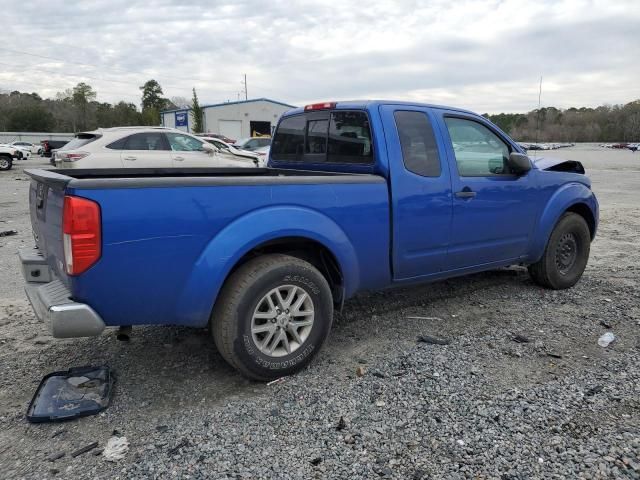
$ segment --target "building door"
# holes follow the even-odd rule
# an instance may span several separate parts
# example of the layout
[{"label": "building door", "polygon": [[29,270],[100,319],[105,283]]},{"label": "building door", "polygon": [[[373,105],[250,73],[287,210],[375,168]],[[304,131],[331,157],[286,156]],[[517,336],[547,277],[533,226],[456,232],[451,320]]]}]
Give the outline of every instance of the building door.
[{"label": "building door", "polygon": [[218,133],[226,137],[235,141],[242,139],[242,121],[238,120],[219,120],[219,129]]},{"label": "building door", "polygon": [[271,135],[271,123],[267,121],[250,121],[250,134],[253,138],[253,136]]}]

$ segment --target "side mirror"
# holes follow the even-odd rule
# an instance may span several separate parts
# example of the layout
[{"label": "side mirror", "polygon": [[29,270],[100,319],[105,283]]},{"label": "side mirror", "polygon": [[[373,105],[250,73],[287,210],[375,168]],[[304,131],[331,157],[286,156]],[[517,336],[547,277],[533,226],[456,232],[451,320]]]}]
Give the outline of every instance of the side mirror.
[{"label": "side mirror", "polygon": [[211,155],[214,154],[218,153],[218,149],[214,146],[206,142],[205,141],[202,145],[202,151],[203,151]]},{"label": "side mirror", "polygon": [[527,155],[516,152],[511,152],[508,159],[508,164],[511,171],[512,172],[518,175],[523,175],[532,169],[531,161]]}]

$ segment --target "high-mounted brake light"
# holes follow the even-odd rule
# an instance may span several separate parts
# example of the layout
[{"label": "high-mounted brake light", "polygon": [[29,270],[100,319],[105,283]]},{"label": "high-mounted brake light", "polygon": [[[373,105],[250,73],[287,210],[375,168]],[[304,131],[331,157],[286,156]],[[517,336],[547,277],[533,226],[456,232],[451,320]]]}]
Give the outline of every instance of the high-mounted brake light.
[{"label": "high-mounted brake light", "polygon": [[336,102],[326,102],[322,103],[318,103],[307,105],[304,108],[305,111],[331,109],[336,107]]},{"label": "high-mounted brake light", "polygon": [[70,275],[79,275],[91,267],[101,257],[101,219],[99,206],[96,202],[83,198],[71,196],[65,196],[63,210],[63,241],[66,272]]}]

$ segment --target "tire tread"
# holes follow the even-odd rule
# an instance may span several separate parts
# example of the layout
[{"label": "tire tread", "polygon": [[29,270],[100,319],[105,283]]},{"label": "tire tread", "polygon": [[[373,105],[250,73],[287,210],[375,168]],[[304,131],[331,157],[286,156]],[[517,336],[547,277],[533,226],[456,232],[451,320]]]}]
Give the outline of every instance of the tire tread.
[{"label": "tire tread", "polygon": [[211,318],[211,331],[217,348],[224,359],[232,366],[249,378],[261,381],[269,380],[269,377],[261,377],[246,368],[239,359],[234,349],[235,331],[238,319],[236,313],[242,293],[262,275],[274,268],[280,267],[284,264],[293,265],[316,272],[320,277],[324,279],[323,275],[309,263],[299,258],[283,254],[268,254],[249,260],[231,275],[223,286],[213,310]]},{"label": "tire tread", "polygon": [[[564,223],[569,219],[573,218],[584,224],[584,228],[588,231],[588,225],[582,216],[573,212],[565,212],[559,219],[551,233],[548,240],[543,254],[539,261],[528,266],[529,273],[535,283],[546,288],[553,289],[567,288],[564,286],[558,285],[554,280],[553,272],[550,271],[548,267],[549,249],[552,245],[552,240],[559,226]],[[589,253],[589,247],[587,244],[587,257]],[[577,279],[579,279],[582,274],[581,272]]]}]

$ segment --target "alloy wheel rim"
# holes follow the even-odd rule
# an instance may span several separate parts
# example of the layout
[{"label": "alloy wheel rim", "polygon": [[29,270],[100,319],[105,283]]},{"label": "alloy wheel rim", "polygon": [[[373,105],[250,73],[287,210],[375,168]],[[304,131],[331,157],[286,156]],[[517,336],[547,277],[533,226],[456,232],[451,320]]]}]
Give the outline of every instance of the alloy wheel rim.
[{"label": "alloy wheel rim", "polygon": [[313,301],[308,293],[304,288],[294,285],[281,285],[269,291],[258,303],[254,311],[251,322],[251,331],[253,342],[260,352],[270,357],[280,357],[288,355],[299,349],[305,342],[309,336],[313,327],[315,317],[315,313]]}]

